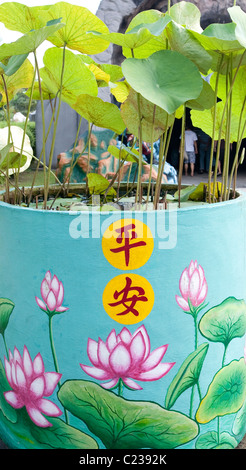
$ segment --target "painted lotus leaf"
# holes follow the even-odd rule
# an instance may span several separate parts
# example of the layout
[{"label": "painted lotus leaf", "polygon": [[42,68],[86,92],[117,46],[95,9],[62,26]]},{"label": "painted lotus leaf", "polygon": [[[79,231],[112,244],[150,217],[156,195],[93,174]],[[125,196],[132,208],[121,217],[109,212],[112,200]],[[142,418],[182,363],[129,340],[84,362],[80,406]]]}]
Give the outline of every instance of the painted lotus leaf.
[{"label": "painted lotus leaf", "polygon": [[115,105],[113,103],[105,102],[99,97],[92,96],[85,94],[81,94],[83,95],[79,95],[75,103],[71,107],[79,114],[90,122],[99,127],[112,130],[120,135],[124,131],[125,125],[122,119],[119,108]]},{"label": "painted lotus leaf", "polygon": [[234,6],[230,8],[228,8],[228,12],[232,20],[236,25],[235,31],[235,35],[240,44],[245,48],[246,46],[246,13],[242,10],[240,6]]},{"label": "painted lotus leaf", "polygon": [[198,32],[202,32],[202,29],[200,25],[201,14],[199,9],[195,5],[190,2],[182,1],[174,5],[170,9],[170,15],[173,20],[177,23],[184,26],[188,29],[190,29]]},{"label": "painted lotus leaf", "polygon": [[[71,51],[67,50],[65,52],[65,64],[63,76],[62,93],[62,99],[69,104],[73,104],[81,93],[85,93],[90,95],[97,96],[98,90],[97,84],[95,76],[89,68],[82,62],[78,56]],[[63,50],[55,47],[46,50],[43,59],[44,67],[40,70],[40,74],[45,86],[49,91],[51,95],[55,95],[59,92],[60,87],[63,59]]]},{"label": "painted lotus leaf", "polygon": [[199,437],[196,442],[196,449],[233,449],[237,446],[237,442],[235,438],[227,432],[223,432],[218,435],[218,433],[214,431],[212,431],[204,434],[200,436]]},{"label": "painted lotus leaf", "polygon": [[201,402],[196,415],[196,420],[200,423],[207,423],[216,417],[225,415],[237,412],[242,406],[245,400],[246,392],[246,366],[243,358],[238,361],[234,360],[228,365],[219,370],[214,377],[208,389],[207,393]]},{"label": "painted lotus leaf", "polygon": [[171,383],[167,391],[165,402],[165,406],[168,410],[173,406],[175,402],[182,393],[189,388],[197,384],[200,374],[204,360],[206,356],[209,344],[204,343],[188,356],[181,366],[178,372]]},{"label": "painted lotus leaf", "polygon": [[48,20],[47,12],[48,6],[42,6],[30,7],[18,2],[8,2],[0,4],[0,21],[4,24],[6,28],[23,33],[27,33],[32,30],[45,26]]},{"label": "painted lotus leaf", "polygon": [[9,384],[6,378],[5,370],[3,366],[1,359],[0,361],[0,415],[3,414],[3,415],[6,419],[7,420],[12,423],[16,423],[17,421],[17,412],[13,407],[8,404],[4,397],[3,393],[9,390]]},{"label": "painted lotus leaf", "polygon": [[244,300],[238,300],[233,297],[229,297],[220,304],[212,308],[205,313],[201,319],[199,324],[199,328],[202,335],[211,341],[216,342],[221,342],[226,346],[235,338],[244,336],[246,329],[246,305]]},{"label": "painted lotus leaf", "polygon": [[[139,13],[133,18],[128,27],[125,34],[136,31],[137,29],[147,25],[150,31],[153,23],[153,28],[160,25],[159,20],[162,19],[163,15],[160,11],[152,9],[145,11]],[[146,58],[156,52],[160,50],[166,49],[166,35],[164,30],[160,34],[156,35],[152,35],[146,43],[141,46],[138,46],[134,51],[134,58]],[[128,58],[132,57],[132,50],[128,47],[123,47],[122,52],[124,56]]]},{"label": "painted lotus leaf", "polygon": [[90,31],[97,31],[103,33],[108,33],[108,28],[100,19],[89,10],[87,8],[65,2],[59,2],[52,5],[48,10],[49,19],[63,18],[61,20],[65,23],[65,27],[62,30],[58,31],[54,34],[50,35],[49,40],[51,43],[58,47],[63,47],[65,43],[68,48],[74,50],[91,55],[99,53],[105,50],[108,46],[109,42],[97,37],[92,34],[86,34]]},{"label": "painted lotus leaf", "polygon": [[238,412],[236,416],[234,421],[232,430],[233,434],[237,435],[241,435],[242,437],[245,435],[246,427],[246,401],[245,401],[242,407]]},{"label": "painted lotus leaf", "polygon": [[199,69],[203,74],[207,74],[210,68],[212,61],[212,57],[192,35],[191,32],[186,29],[182,26],[172,21],[167,26],[166,30],[170,46],[174,50],[183,54],[195,63]]},{"label": "painted lotus leaf", "polygon": [[152,128],[153,120],[154,118],[153,137],[153,141],[156,141],[164,133],[166,128],[171,126],[174,121],[174,115],[168,115],[166,111],[157,106],[142,96],[141,95],[139,100],[140,104],[140,116],[139,114],[138,97],[136,92],[131,88],[128,97],[121,106],[121,115],[126,127],[128,128],[128,131],[136,136],[138,136],[140,122],[141,120],[142,134],[143,141],[152,142]]},{"label": "painted lotus leaf", "polygon": [[[31,86],[33,79],[33,75],[34,71],[33,66],[27,58],[18,70],[13,74],[4,77],[7,89],[8,95],[10,101],[18,91],[24,88],[28,88]],[[5,105],[7,100],[3,80],[1,75],[0,77],[0,94],[2,95],[2,99],[0,105]]]},{"label": "painted lotus leaf", "polygon": [[198,432],[198,427],[196,422],[177,412],[168,411],[155,403],[142,401],[132,401],[124,399],[114,394],[91,382],[87,381],[78,380],[65,382],[58,393],[59,398],[64,406],[73,414],[84,421],[90,431],[101,439],[106,448],[117,449],[137,449],[144,448],[165,449],[174,448],[183,444],[195,438]]},{"label": "painted lotus leaf", "polygon": [[[179,106],[189,100],[198,98],[202,90],[202,79],[198,69],[191,61],[176,51],[165,50],[167,51],[159,51],[153,54],[148,59],[127,59],[123,62],[122,67],[123,72],[127,81],[135,91],[139,93],[146,99],[163,109],[170,114],[174,113]],[[143,80],[138,80],[140,75]],[[182,74],[179,72],[182,68]],[[177,94],[177,88],[179,91]]]}]

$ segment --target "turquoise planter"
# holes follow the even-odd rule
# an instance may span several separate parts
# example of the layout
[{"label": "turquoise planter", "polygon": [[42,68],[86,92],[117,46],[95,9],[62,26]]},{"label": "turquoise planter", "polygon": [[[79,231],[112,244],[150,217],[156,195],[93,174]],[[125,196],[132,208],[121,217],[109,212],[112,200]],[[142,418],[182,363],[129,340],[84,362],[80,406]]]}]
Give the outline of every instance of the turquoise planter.
[{"label": "turquoise planter", "polygon": [[32,449],[60,448],[103,449],[235,448],[246,432],[246,423],[243,417],[246,394],[246,367],[244,357],[246,322],[246,271],[245,241],[246,199],[241,195],[237,200],[215,205],[188,206],[178,210],[152,212],[74,213],[50,211],[46,212],[0,204],[0,298],[0,436],[11,448]]}]

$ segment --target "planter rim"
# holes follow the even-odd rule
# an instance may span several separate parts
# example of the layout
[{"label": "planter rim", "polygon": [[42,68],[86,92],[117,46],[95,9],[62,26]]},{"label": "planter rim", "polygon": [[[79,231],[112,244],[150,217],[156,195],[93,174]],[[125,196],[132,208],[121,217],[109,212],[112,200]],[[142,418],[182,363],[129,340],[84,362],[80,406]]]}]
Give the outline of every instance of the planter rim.
[{"label": "planter rim", "polygon": [[[92,214],[111,215],[119,213],[120,214],[151,214],[151,213],[155,214],[160,212],[160,210],[152,210],[148,211],[138,210],[110,211],[102,211],[104,212],[90,210],[82,211],[64,211],[48,210],[32,208],[25,207],[17,205],[14,205],[0,201],[0,207],[7,208],[13,211],[18,211],[20,210],[30,212],[30,213],[41,214],[45,213],[49,216],[56,214],[57,218],[58,216],[77,215],[86,216],[91,213]],[[217,203],[205,203],[201,204],[198,202],[194,202],[194,204],[189,207],[182,207],[182,201],[181,203],[181,207],[176,207],[177,212],[181,212],[180,213],[193,211],[195,212],[208,209],[213,210],[217,210],[223,207],[227,206],[236,205],[245,201],[246,201],[246,190],[241,192],[242,191],[236,190],[239,196],[234,199]],[[176,206],[175,202],[170,204],[172,204]],[[1,191],[0,194],[4,192]],[[173,208],[171,211],[175,209]],[[169,209],[166,210],[169,211]]]}]

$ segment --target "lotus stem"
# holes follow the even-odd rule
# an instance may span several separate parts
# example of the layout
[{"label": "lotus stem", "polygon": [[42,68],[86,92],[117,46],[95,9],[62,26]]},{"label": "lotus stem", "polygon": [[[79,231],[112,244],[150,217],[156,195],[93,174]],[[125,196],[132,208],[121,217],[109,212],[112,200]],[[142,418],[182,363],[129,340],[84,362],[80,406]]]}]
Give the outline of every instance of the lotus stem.
[{"label": "lotus stem", "polygon": [[180,202],[181,193],[182,176],[183,170],[184,157],[185,141],[185,137],[186,117],[186,108],[184,105],[184,110],[182,118],[181,135],[180,154],[179,168],[178,183],[178,206],[180,209],[181,201]]},{"label": "lotus stem", "polygon": [[139,157],[138,174],[138,178],[136,196],[136,203],[141,203],[141,193],[140,189],[141,183],[142,163],[142,128],[141,119],[142,121],[141,111],[140,94],[138,93],[137,98],[138,102],[138,106],[139,126],[138,132],[139,148]]},{"label": "lotus stem", "polygon": [[151,150],[150,167],[150,174],[149,178],[147,194],[146,207],[147,209],[149,199],[151,184],[152,175],[153,161],[153,146],[154,142],[153,141],[154,128],[156,109],[156,105],[154,105],[153,114],[152,124],[151,133]]}]

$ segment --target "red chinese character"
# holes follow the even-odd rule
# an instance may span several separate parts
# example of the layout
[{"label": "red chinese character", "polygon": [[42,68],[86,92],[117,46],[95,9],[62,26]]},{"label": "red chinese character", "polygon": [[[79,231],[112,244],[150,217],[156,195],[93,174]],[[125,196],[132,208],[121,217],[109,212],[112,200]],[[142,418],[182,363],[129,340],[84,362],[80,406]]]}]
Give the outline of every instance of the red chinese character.
[{"label": "red chinese character", "polygon": [[[116,240],[118,244],[122,244],[124,240],[124,245],[118,248],[111,249],[112,252],[117,253],[124,251],[125,253],[125,258],[126,266],[130,265],[129,264],[130,256],[130,249],[145,245],[147,244],[143,241],[136,242],[131,244],[130,241],[135,239],[137,238],[137,234],[134,229],[135,229],[135,224],[129,224],[127,225],[115,230],[119,235],[117,239]],[[131,236],[130,235],[129,231],[132,231]],[[124,234],[124,238],[123,240],[123,236]]]},{"label": "red chinese character", "polygon": [[[113,303],[109,303],[109,306],[115,307],[121,305],[121,304],[127,309],[122,312],[117,314],[118,315],[125,315],[129,313],[133,313],[136,316],[140,315],[139,314],[138,309],[137,311],[134,307],[138,301],[147,302],[148,300],[146,296],[143,294],[145,294],[145,290],[141,287],[131,287],[132,281],[129,277],[126,277],[126,284],[124,288],[120,291],[115,290],[114,295],[114,299],[118,300],[120,296],[122,296],[121,300],[118,301]],[[133,295],[128,297],[128,295],[130,291],[136,291],[138,295],[134,294]],[[126,305],[129,304],[130,302],[130,305]]]}]

